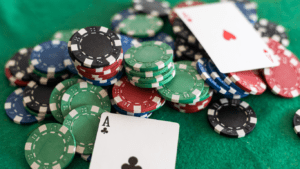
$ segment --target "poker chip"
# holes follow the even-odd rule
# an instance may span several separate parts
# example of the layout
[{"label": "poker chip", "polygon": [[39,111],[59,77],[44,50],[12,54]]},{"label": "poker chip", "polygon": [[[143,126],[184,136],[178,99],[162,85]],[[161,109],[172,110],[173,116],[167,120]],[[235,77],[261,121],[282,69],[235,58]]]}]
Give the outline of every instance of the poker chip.
[{"label": "poker chip", "polygon": [[134,8],[136,11],[145,13],[150,14],[154,16],[160,16],[160,17],[169,15],[170,11],[171,11],[169,2],[165,1],[162,2],[157,0],[133,0],[134,5],[133,3]]},{"label": "poker chip", "polygon": [[89,162],[91,161],[92,155],[85,155],[81,154],[81,158],[86,161]]},{"label": "poker chip", "polygon": [[247,92],[248,92],[253,95],[261,95],[266,89],[266,85],[261,77],[253,71],[251,70],[247,71],[245,71],[229,73],[228,76],[235,84]]},{"label": "poker chip", "polygon": [[[71,111],[70,112],[65,118],[63,125],[68,128],[70,132],[74,135],[76,142],[77,145],[76,150],[77,153],[87,155],[92,154],[97,133],[98,127],[100,120],[101,114],[106,112],[106,111],[97,106],[93,105],[86,105],[75,108]],[[85,126],[83,127],[78,127],[80,126]]]},{"label": "poker chip", "polygon": [[155,83],[163,81],[170,77],[172,74],[173,73],[175,74],[176,72],[174,71],[175,69],[174,65],[173,67],[172,67],[164,73],[156,76],[154,77],[143,78],[135,76],[133,76],[129,73],[127,73],[127,76],[129,80],[134,82],[141,83]]},{"label": "poker chip", "polygon": [[117,75],[119,72],[123,70],[123,65],[120,64],[115,70],[110,70],[112,71],[108,74],[103,75],[105,74],[102,73],[96,74],[87,73],[82,71],[83,70],[78,69],[78,74],[88,79],[93,80],[105,80],[110,79]]},{"label": "poker chip", "polygon": [[122,78],[124,70],[123,72],[121,69],[117,75],[109,79],[103,80],[91,80],[82,76],[79,74],[80,77],[84,80],[91,84],[98,86],[107,86],[112,85],[114,84]]},{"label": "poker chip", "polygon": [[300,137],[300,110],[297,110],[297,111],[294,116],[293,121],[293,125],[295,133]]},{"label": "poker chip", "polygon": [[[129,49],[136,44],[140,43],[140,41],[139,43],[140,39],[137,39],[126,36],[121,34],[117,34],[120,39],[121,40],[123,53],[126,53],[128,49]],[[168,38],[164,38],[166,39],[171,43],[170,39]],[[158,33],[157,37],[159,35]]]},{"label": "poker chip", "polygon": [[161,32],[157,34],[154,37],[144,38],[139,39],[143,42],[152,41],[160,41],[167,44],[174,50],[175,48],[175,42],[173,38],[171,38],[173,37],[165,33]]},{"label": "poker chip", "polygon": [[189,66],[191,64],[182,64],[184,63],[176,64],[175,62],[176,75],[172,81],[164,85],[157,88],[160,95],[167,100],[172,102],[179,103],[183,101],[193,102],[196,98],[200,96],[202,91],[204,87],[204,81],[193,67]]},{"label": "poker chip", "polygon": [[257,122],[257,118],[255,113],[253,109],[251,108],[249,104],[243,101],[235,99],[232,100],[224,98],[217,101],[213,102],[208,110],[208,120],[211,126],[218,134],[226,136],[231,137],[239,138],[244,137],[251,132],[252,132],[255,127]]},{"label": "poker chip", "polygon": [[130,75],[139,77],[144,78],[149,78],[157,76],[162,74],[166,72],[172,67],[174,66],[174,62],[170,62],[167,66],[163,68],[156,71],[142,71],[144,72],[134,70],[131,68],[125,63],[125,69],[127,74],[131,74]]},{"label": "poker chip", "polygon": [[153,37],[163,26],[163,20],[157,17],[149,15],[137,14],[139,15],[131,15],[120,23],[118,27],[116,29],[117,32],[121,32],[129,36],[140,37],[138,38],[149,37]]},{"label": "poker chip", "polygon": [[161,69],[165,67],[171,62],[173,61],[173,52],[172,48],[168,45],[162,42],[158,41],[150,41],[148,42],[144,42],[137,46],[135,46],[129,49],[124,56],[125,63],[130,67],[138,71],[153,71]]},{"label": "poker chip", "polygon": [[63,117],[66,117],[69,113],[72,110],[84,105],[96,105],[100,107],[102,109],[106,111],[110,112],[111,109],[110,100],[107,93],[102,87],[93,85],[86,82],[81,82],[75,84],[67,89],[65,93],[63,95],[61,101],[61,110]]},{"label": "poker chip", "polygon": [[5,66],[5,75],[10,82],[11,85],[14,86],[28,86],[26,85],[30,82],[28,81],[23,81],[18,79],[12,75],[9,69],[8,61]]},{"label": "poker chip", "polygon": [[82,66],[90,68],[96,68],[103,67],[114,64],[120,55],[122,45],[120,40],[118,36],[112,31],[105,27],[92,26],[94,27],[88,27],[81,29],[72,36],[68,44],[70,56],[73,57],[73,60],[77,60]]},{"label": "poker chip", "polygon": [[119,80],[113,87],[112,92],[113,98],[117,106],[126,111],[136,113],[142,113],[151,111],[155,109],[158,104],[160,104],[161,99],[162,99],[160,95],[157,93],[156,89],[143,89],[135,86],[130,83],[126,76],[125,76]]},{"label": "poker chip", "polygon": [[31,133],[27,140],[25,144],[25,158],[27,162],[31,168],[66,168],[71,162],[75,156],[76,144],[74,137],[67,127],[57,123],[49,123],[40,126]]},{"label": "poker chip", "polygon": [[173,73],[165,79],[161,81],[153,83],[143,83],[137,82],[133,80],[130,80],[130,83],[135,86],[142,88],[158,88],[168,83],[173,80],[176,74],[176,70],[175,69],[171,72]]},{"label": "poker chip", "polygon": [[195,61],[204,57],[208,58],[209,57],[208,55],[201,45],[197,48],[189,46],[184,39],[176,37],[176,54],[178,58],[182,58],[187,59],[191,61]]},{"label": "poker chip", "polygon": [[21,124],[28,124],[38,122],[44,120],[44,118],[34,116],[27,112],[24,107],[22,102],[23,98],[23,90],[22,88],[18,88],[12,93],[8,96],[4,106],[7,115],[14,123]]},{"label": "poker chip", "polygon": [[174,10],[174,9],[179,8],[183,8],[187,7],[196,6],[204,4],[203,2],[195,1],[187,0],[189,1],[181,2],[174,7],[171,12],[168,16],[169,21],[171,25],[173,25],[174,19],[178,17],[178,16]]},{"label": "poker chip", "polygon": [[49,106],[49,99],[52,91],[54,87],[52,86],[48,86],[40,85],[33,81],[30,81],[24,90],[24,93],[23,100],[26,106],[27,107],[38,114],[39,117],[45,117],[46,114],[51,114]]},{"label": "poker chip", "polygon": [[257,22],[258,18],[256,8],[256,3],[252,2],[246,2],[248,3],[242,2],[236,2],[235,4],[248,20],[250,23],[254,25]]},{"label": "poker chip", "polygon": [[68,43],[69,39],[71,38],[74,33],[78,31],[78,29],[72,29],[68,30],[62,30],[58,31],[53,35],[52,40],[56,40],[63,41],[67,43]]},{"label": "poker chip", "polygon": [[[123,10],[120,12],[113,15],[111,19],[111,26],[112,30],[114,30],[118,27],[121,22],[131,15],[133,15],[137,13],[135,10],[136,9],[130,8]],[[124,51],[124,48],[123,49]]]},{"label": "poker chip", "polygon": [[33,65],[35,69],[43,73],[50,74],[54,74],[66,70],[66,67],[65,67],[63,62],[64,58],[68,56],[67,43],[63,41],[55,40],[51,40],[53,41],[48,41],[40,44],[34,47],[30,57],[30,61],[32,65]]},{"label": "poker chip", "polygon": [[61,100],[63,95],[66,91],[68,88],[77,83],[82,82],[83,82],[83,80],[78,78],[72,78],[63,81],[55,86],[55,87],[52,91],[50,96],[49,103],[50,110],[53,116],[58,122],[63,123],[64,119],[64,118],[61,111]]},{"label": "poker chip", "polygon": [[300,64],[298,59],[293,53],[286,49],[282,46],[282,52],[278,53],[278,57],[280,64],[279,66],[275,67],[265,68],[263,72],[264,77],[268,86],[274,94],[287,98],[293,98],[299,96],[300,90],[300,71],[299,73]]},{"label": "poker chip", "polygon": [[254,25],[255,29],[259,32],[261,36],[266,42],[271,38],[275,40],[285,46],[288,47],[290,42],[289,42],[285,28],[281,25],[276,24],[267,20],[267,19],[262,18]]},{"label": "poker chip", "polygon": [[23,48],[19,50],[7,63],[9,69],[11,74],[19,80],[24,81],[30,81],[31,79],[26,70],[26,69],[29,65],[28,66],[28,61],[30,57],[32,50],[32,48]]},{"label": "poker chip", "polygon": [[[142,117],[146,118],[148,117],[147,115],[153,112],[136,113],[130,112],[128,112],[126,111],[117,106],[114,100],[115,99],[111,99],[111,103],[112,105],[116,110],[119,114],[127,115],[137,117]],[[158,106],[160,105],[159,103]]]}]

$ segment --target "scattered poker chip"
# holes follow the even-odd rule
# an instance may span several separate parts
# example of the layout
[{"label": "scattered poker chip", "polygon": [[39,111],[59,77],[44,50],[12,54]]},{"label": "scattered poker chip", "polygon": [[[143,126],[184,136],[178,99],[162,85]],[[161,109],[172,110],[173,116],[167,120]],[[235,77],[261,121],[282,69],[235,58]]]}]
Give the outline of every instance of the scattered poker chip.
[{"label": "scattered poker chip", "polygon": [[112,85],[114,84],[122,78],[124,71],[120,70],[118,74],[110,79],[102,80],[91,80],[82,76],[79,74],[80,77],[84,80],[91,84],[98,86],[107,86]]},{"label": "scattered poker chip", "polygon": [[142,113],[154,110],[158,104],[160,104],[162,97],[157,93],[156,89],[143,89],[132,85],[129,81],[125,75],[124,77],[117,82],[113,87],[112,92],[113,98],[117,106],[126,111],[136,113]]},{"label": "scattered poker chip", "polygon": [[235,4],[248,20],[250,23],[254,25],[257,22],[258,18],[256,8],[256,3],[252,2],[245,3],[241,2],[236,2]]},{"label": "scattered poker chip", "polygon": [[23,104],[22,99],[23,101],[23,90],[22,88],[18,88],[12,93],[8,96],[4,106],[7,115],[14,123],[21,124],[28,124],[41,121],[45,118],[43,118],[34,116],[27,112],[24,107]]},{"label": "scattered poker chip", "polygon": [[168,17],[170,24],[173,25],[174,19],[178,17],[178,16],[174,10],[174,9],[179,8],[183,8],[187,7],[196,6],[204,4],[203,2],[195,1],[187,0],[189,1],[181,2],[174,7]]},{"label": "scattered poker chip", "polygon": [[111,26],[112,30],[114,30],[118,27],[121,22],[131,15],[137,14],[136,13],[135,9],[131,8],[127,8],[129,9],[122,10],[121,12],[114,14],[112,18],[111,19]]},{"label": "scattered poker chip", "polygon": [[66,117],[69,113],[72,110],[78,107],[85,105],[95,105],[100,106],[100,108],[106,111],[110,112],[111,109],[110,100],[107,93],[102,87],[93,85],[86,82],[81,82],[75,84],[67,89],[65,93],[63,95],[61,101],[61,110],[63,117]]},{"label": "scattered poker chip", "polygon": [[75,139],[72,133],[68,129],[68,128],[60,124],[56,123],[49,123],[40,126],[31,133],[27,140],[25,144],[25,156],[26,160],[30,167],[35,169],[40,168],[66,168],[72,161],[75,155],[76,145]]},{"label": "scattered poker chip", "polygon": [[85,155],[81,154],[81,158],[86,161],[89,162],[91,161],[92,155]]},{"label": "scattered poker chip", "polygon": [[55,40],[51,40],[53,41],[48,41],[40,44],[34,47],[30,57],[30,61],[32,65],[33,65],[35,69],[43,73],[50,74],[54,74],[66,70],[66,68],[63,63],[64,58],[69,55],[68,52],[67,47],[67,43],[63,41]]},{"label": "scattered poker chip", "polygon": [[52,91],[54,87],[52,86],[48,86],[40,85],[33,81],[30,81],[24,90],[24,93],[23,100],[26,106],[27,107],[35,112],[41,117],[45,117],[47,113],[48,114],[52,114],[51,113],[49,106],[49,99]]},{"label": "scattered poker chip", "polygon": [[294,116],[293,121],[293,125],[295,133],[300,137],[300,110],[297,110],[297,111]]},{"label": "scattered poker chip", "polygon": [[111,103],[112,105],[116,110],[118,112],[121,114],[126,115],[137,117],[143,117],[147,118],[147,116],[149,113],[153,113],[151,112],[138,113],[128,112],[122,109],[116,105],[114,99],[111,99]]},{"label": "scattered poker chip", "polygon": [[143,42],[150,41],[160,41],[167,44],[174,50],[175,48],[175,42],[173,38],[171,38],[173,37],[165,33],[161,32],[157,34],[154,37],[144,38],[139,39]]},{"label": "scattered poker chip", "polygon": [[163,20],[157,17],[149,15],[137,14],[139,15],[131,15],[120,23],[118,27],[116,29],[117,32],[121,32],[127,35],[141,38],[146,37],[153,37],[163,26],[164,25]]},{"label": "scattered poker chip", "polygon": [[120,34],[117,34],[120,39],[121,40],[123,53],[126,53],[128,49],[129,49],[136,44],[140,43],[139,41],[141,40],[130,37]]},{"label": "scattered poker chip", "polygon": [[243,98],[247,96],[249,95],[245,93],[241,95],[234,95],[217,84],[209,74],[206,68],[207,67],[206,64],[208,63],[208,59],[204,58],[197,60],[197,65],[196,67],[198,72],[208,85],[218,92],[219,93],[228,98],[234,99],[238,99]]},{"label": "scattered poker chip", "polygon": [[63,41],[67,43],[68,43],[69,39],[71,38],[74,33],[78,31],[78,29],[73,29],[69,30],[62,30],[58,31],[53,35],[52,40],[56,40]]},{"label": "scattered poker chip", "polygon": [[[63,125],[67,127],[72,134],[74,135],[76,142],[77,145],[76,150],[77,153],[87,155],[92,154],[97,133],[98,126],[100,122],[100,118],[102,113],[106,112],[106,111],[97,106],[93,105],[85,105],[78,107],[69,112],[69,113],[65,118]],[[83,127],[78,127],[80,126],[85,126]]]},{"label": "scattered poker chip", "polygon": [[263,93],[266,89],[266,85],[260,75],[251,70],[247,71],[245,71],[239,72],[229,73],[228,76],[235,84],[247,92],[248,92],[253,95],[259,95]]},{"label": "scattered poker chip", "polygon": [[171,74],[170,76],[169,76],[165,79],[161,81],[153,83],[143,83],[137,82],[133,80],[130,80],[130,83],[135,86],[142,88],[159,88],[159,87],[164,85],[168,83],[173,80],[176,74],[176,70],[174,69]]},{"label": "scattered poker chip", "polygon": [[5,75],[10,82],[10,85],[15,86],[28,86],[26,85],[30,82],[28,81],[23,81],[18,79],[12,75],[9,69],[8,61],[5,66]]},{"label": "scattered poker chip", "polygon": [[170,62],[167,66],[161,69],[154,71],[142,71],[144,72],[134,70],[131,68],[125,63],[125,69],[127,74],[131,74],[130,75],[139,77],[144,78],[149,78],[157,76],[166,72],[172,67],[174,66],[174,62]]},{"label": "scattered poker chip", "polygon": [[299,96],[300,92],[300,64],[298,58],[290,51],[286,49],[282,46],[282,48],[283,52],[281,52],[277,55],[279,58],[280,65],[276,67],[265,68],[263,74],[265,79],[268,86],[274,94],[287,98],[293,98]]},{"label": "scattered poker chip", "polygon": [[11,74],[19,80],[24,81],[30,81],[31,79],[26,70],[27,67],[29,66],[28,61],[30,57],[32,50],[32,48],[23,48],[19,50],[7,63],[9,69]]},{"label": "scattered poker chip", "polygon": [[188,45],[184,39],[176,37],[176,54],[178,58],[184,58],[193,61],[195,61],[204,57],[208,58],[209,57],[205,50],[204,50],[202,46],[199,46],[199,48],[192,47]]},{"label": "scattered poker chip", "polygon": [[133,0],[134,5],[133,3],[134,8],[136,11],[145,13],[150,14],[154,16],[160,16],[160,17],[169,15],[170,11],[171,11],[169,2],[165,1],[162,2],[158,0]]},{"label": "scattered poker chip", "polygon": [[129,80],[134,82],[141,83],[155,83],[163,81],[170,77],[174,71],[175,67],[173,65],[173,67],[168,70],[168,71],[154,77],[144,78],[139,77],[135,76],[133,76],[129,73],[127,73],[127,76]]},{"label": "scattered poker chip", "polygon": [[249,104],[243,101],[235,99],[232,100],[224,98],[213,103],[208,110],[208,120],[211,126],[217,133],[225,136],[238,138],[243,137],[244,137],[251,132],[252,132],[255,127],[257,122],[257,118],[255,113],[253,109],[251,108]]},{"label": "scattered poker chip", "polygon": [[137,71],[153,71],[161,69],[165,67],[171,62],[173,61],[173,52],[172,48],[168,45],[162,42],[158,41],[150,41],[148,42],[144,42],[137,46],[135,46],[129,49],[124,56],[125,63],[132,68]]},{"label": "scattered poker chip", "polygon": [[87,27],[81,29],[72,36],[68,44],[69,53],[73,60],[77,60],[82,66],[90,68],[96,68],[103,67],[114,64],[120,55],[122,46],[121,42],[118,36],[114,32],[103,26],[100,27],[96,26],[91,27]]},{"label": "scattered poker chip", "polygon": [[52,91],[50,96],[49,103],[50,110],[53,116],[58,122],[63,123],[64,119],[64,118],[61,111],[61,100],[63,95],[66,91],[68,88],[77,83],[82,82],[83,82],[83,80],[78,78],[72,78],[63,81],[55,86],[55,87]]},{"label": "scattered poker chip", "polygon": [[180,64],[175,64],[176,74],[172,81],[158,88],[158,91],[161,96],[167,100],[172,102],[179,103],[183,101],[191,102],[192,103],[195,99],[201,95],[201,91],[203,90],[204,86],[204,81],[193,67],[188,64],[178,63]]},{"label": "scattered poker chip", "polygon": [[271,38],[275,40],[285,46],[288,47],[290,42],[289,42],[285,28],[281,25],[279,25],[269,21],[268,20],[263,18],[264,19],[261,19],[254,25],[255,29],[259,32],[261,36],[266,42]]}]

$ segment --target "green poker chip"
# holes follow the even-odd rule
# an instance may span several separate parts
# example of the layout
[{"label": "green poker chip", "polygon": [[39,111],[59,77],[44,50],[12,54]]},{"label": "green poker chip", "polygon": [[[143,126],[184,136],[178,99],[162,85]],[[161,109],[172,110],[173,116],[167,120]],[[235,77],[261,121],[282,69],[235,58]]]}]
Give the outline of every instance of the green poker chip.
[{"label": "green poker chip", "polygon": [[49,104],[50,110],[53,116],[58,122],[63,123],[64,119],[64,118],[61,111],[61,100],[63,95],[69,87],[70,87],[75,84],[80,82],[84,82],[82,79],[78,78],[73,78],[65,80],[58,84],[56,86],[53,90],[50,97]]},{"label": "green poker chip", "polygon": [[102,113],[106,112],[106,111],[97,106],[93,105],[83,105],[85,106],[78,107],[72,110],[66,117],[63,123],[63,125],[67,127],[71,132],[74,136],[77,144],[76,151],[77,153],[86,155],[91,154],[92,154],[95,141],[97,133],[99,122],[100,124],[100,117]]},{"label": "green poker chip", "polygon": [[53,36],[51,40],[57,40],[64,41],[68,43],[68,42],[73,34],[77,32],[79,30],[77,29],[71,29],[69,30],[61,30],[56,32]]},{"label": "green poker chip", "polygon": [[135,86],[142,88],[157,88],[166,84],[173,80],[176,74],[176,70],[174,69],[172,73],[169,77],[162,81],[154,83],[140,83],[130,80],[130,83]]},{"label": "green poker chip", "polygon": [[188,66],[191,64],[185,64],[181,63],[179,64],[175,64],[176,74],[175,78],[169,83],[166,84],[158,88],[158,93],[167,100],[175,103],[192,102],[198,97],[200,97],[202,91],[204,87],[204,81],[198,73],[196,69],[191,66]]},{"label": "green poker chip", "polygon": [[108,96],[108,93],[100,86],[93,85],[86,82],[82,82],[75,84],[66,90],[68,91],[63,94],[61,102],[61,110],[63,117],[66,117],[69,113],[72,110],[78,107],[80,107],[84,105],[95,105],[100,107],[100,108],[109,112],[111,111],[111,107],[110,100]]},{"label": "green poker chip", "polygon": [[152,37],[162,28],[164,24],[163,20],[157,17],[149,15],[141,14],[137,14],[139,15],[131,15],[126,18],[128,19],[123,20],[118,26],[116,29],[117,32],[121,32],[130,36],[138,37],[141,38],[148,37]]},{"label": "green poker chip", "polygon": [[192,104],[192,105],[198,102],[205,100],[210,96],[209,92],[210,88],[209,87],[205,82],[204,87],[201,93],[200,97],[195,98],[193,101],[182,101],[179,103],[186,104]]},{"label": "green poker chip", "polygon": [[174,63],[172,62],[170,62],[167,66],[159,70],[155,71],[142,71],[144,72],[134,70],[131,68],[125,63],[125,67],[126,73],[132,75],[130,76],[135,76],[143,78],[147,78],[154,77],[158,75],[162,74],[166,72],[172,67],[174,66]]},{"label": "green poker chip", "polygon": [[165,67],[171,62],[173,61],[173,49],[168,45],[160,41],[148,41],[142,43],[136,44],[128,50],[124,56],[125,63],[130,67],[137,71],[154,71],[159,70]]},{"label": "green poker chip", "polygon": [[139,83],[154,83],[159,82],[165,80],[170,76],[171,76],[172,73],[175,68],[174,67],[174,66],[166,72],[160,75],[158,75],[154,77],[145,78],[141,78],[136,76],[131,76],[130,73],[127,73],[127,76],[129,80]]},{"label": "green poker chip", "polygon": [[49,123],[40,126],[31,133],[27,140],[25,144],[25,158],[30,167],[35,169],[40,168],[66,168],[70,164],[73,159],[75,155],[76,144],[75,139],[73,135],[68,128],[60,124],[56,123]]}]

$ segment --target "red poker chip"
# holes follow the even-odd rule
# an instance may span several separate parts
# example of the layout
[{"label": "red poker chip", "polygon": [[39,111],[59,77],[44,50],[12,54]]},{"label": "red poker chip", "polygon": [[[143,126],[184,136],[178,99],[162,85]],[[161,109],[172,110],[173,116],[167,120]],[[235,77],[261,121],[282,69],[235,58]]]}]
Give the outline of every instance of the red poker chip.
[{"label": "red poker chip", "polygon": [[123,76],[118,82],[114,84],[112,91],[112,95],[114,100],[117,105],[117,106],[126,111],[135,113],[139,113],[148,112],[156,109],[158,104],[160,104],[160,103],[162,99],[161,97],[156,90],[157,89],[149,88],[140,88],[132,85],[129,81],[127,77],[128,76]]},{"label": "red poker chip", "polygon": [[193,105],[189,104],[173,103],[171,101],[171,104],[175,107],[185,110],[201,110],[208,106],[208,105],[212,99],[213,91],[211,90],[209,94],[211,95],[206,99],[202,101],[198,102],[197,103]]},{"label": "red poker chip", "polygon": [[280,48],[284,51],[278,54],[280,65],[276,67],[266,68],[264,70],[263,74],[267,83],[268,86],[274,94],[287,98],[293,98],[299,96],[300,90],[300,64],[298,59],[293,53],[283,47]]},{"label": "red poker chip", "polygon": [[5,68],[5,75],[10,82],[12,86],[17,86],[15,85],[20,86],[28,86],[26,85],[30,82],[28,81],[23,81],[18,79],[12,75],[8,67],[9,67],[6,63]]},{"label": "red poker chip", "polygon": [[270,38],[269,37],[267,44],[268,46],[274,53],[276,55],[283,53],[285,49],[280,43]]},{"label": "red poker chip", "polygon": [[117,69],[109,74],[104,75],[92,74],[80,71],[79,69],[76,69],[80,75],[92,80],[106,80],[111,78],[115,76],[123,69],[123,65],[120,65]]},{"label": "red poker chip", "polygon": [[123,60],[123,50],[122,48],[120,55],[120,56],[116,62],[112,64],[105,67],[95,68],[88,68],[80,65],[82,64],[80,63],[75,60],[74,64],[77,70],[81,70],[79,71],[84,72],[89,74],[106,75],[112,73],[110,72],[115,72],[116,69],[122,64]]},{"label": "red poker chip", "polygon": [[178,17],[179,16],[175,13],[174,9],[177,8],[182,8],[187,7],[200,5],[204,4],[203,2],[195,1],[185,1],[187,2],[182,2],[176,5],[171,12],[168,17],[169,19],[169,23],[170,21],[171,25],[173,25],[174,19]]},{"label": "red poker chip", "polygon": [[256,71],[248,70],[250,71],[243,71],[239,72],[229,73],[228,76],[235,84],[247,92],[248,92],[253,95],[259,95],[263,93],[266,89],[266,85],[263,80]]}]

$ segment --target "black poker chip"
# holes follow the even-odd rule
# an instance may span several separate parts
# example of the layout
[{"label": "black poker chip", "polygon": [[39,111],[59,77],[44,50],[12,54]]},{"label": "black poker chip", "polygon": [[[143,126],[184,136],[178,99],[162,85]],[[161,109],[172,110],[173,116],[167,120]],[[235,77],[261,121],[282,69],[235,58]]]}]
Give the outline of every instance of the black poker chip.
[{"label": "black poker chip", "polygon": [[113,64],[119,58],[121,51],[122,46],[121,41],[117,35],[111,30],[105,27],[92,26],[94,27],[88,27],[81,29],[75,33],[71,38],[68,45],[69,53],[73,60],[75,59],[85,67],[92,68],[98,68],[107,66]]},{"label": "black poker chip", "polygon": [[295,133],[300,137],[300,110],[298,110],[295,114],[293,120],[293,125]]},{"label": "black poker chip", "polygon": [[256,30],[260,33],[261,37],[265,38],[267,42],[269,38],[271,38],[279,42],[284,46],[288,46],[290,42],[289,42],[285,28],[281,25],[279,25],[275,23],[271,22],[266,19],[263,18],[256,22],[254,26]]},{"label": "black poker chip", "polygon": [[33,49],[31,48],[22,48],[8,61],[9,69],[11,74],[18,79],[24,81],[30,81],[31,79],[31,78],[27,72],[26,70],[29,65],[28,61],[30,57],[31,53]]},{"label": "black poker chip", "polygon": [[162,2],[158,0],[133,0],[134,5],[133,3],[134,9],[138,12],[140,12],[152,15],[153,16],[161,16],[159,17],[167,16],[170,14],[171,10],[169,2],[165,1]]},{"label": "black poker chip", "polygon": [[51,93],[55,86],[50,86],[40,85],[37,83],[33,81],[31,81],[31,83],[30,81],[24,90],[23,101],[23,102],[27,108],[28,107],[31,110],[37,113],[37,115],[41,117],[45,117],[47,114],[51,114],[50,108],[49,105],[49,100]]},{"label": "black poker chip", "polygon": [[210,108],[208,110],[208,120],[211,126],[218,134],[230,137],[238,138],[243,137],[252,132],[255,127],[257,122],[257,118],[255,113],[248,103],[245,102],[237,99],[232,99],[232,100],[224,98],[223,98],[211,104]]},{"label": "black poker chip", "polygon": [[175,41],[176,46],[175,48],[175,52],[177,57],[184,60],[188,60],[195,61],[204,57],[207,58],[209,58],[208,54],[206,52],[203,47],[199,44],[199,47],[197,48],[190,45],[186,42],[186,40],[179,37],[177,37]]}]

